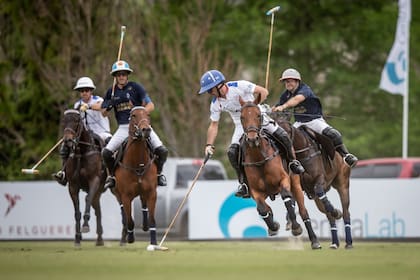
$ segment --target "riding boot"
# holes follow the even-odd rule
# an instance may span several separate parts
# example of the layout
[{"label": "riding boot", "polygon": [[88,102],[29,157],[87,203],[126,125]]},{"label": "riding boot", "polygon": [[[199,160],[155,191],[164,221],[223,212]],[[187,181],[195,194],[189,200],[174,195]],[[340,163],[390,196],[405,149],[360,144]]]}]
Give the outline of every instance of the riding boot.
[{"label": "riding boot", "polygon": [[342,140],[342,135],[335,129],[331,127],[328,127],[322,131],[322,134],[326,136],[331,139],[337,152],[342,156],[344,161],[349,167],[353,167],[357,164],[358,158],[352,154],[349,153]]},{"label": "riding boot", "polygon": [[108,176],[106,179],[104,187],[105,189],[110,188],[114,188],[115,186],[115,179],[114,174],[115,162],[112,151],[109,150],[105,148],[102,151],[102,157],[108,172]]},{"label": "riding boot", "polygon": [[161,174],[163,167],[163,166],[167,159],[168,153],[168,149],[164,146],[163,145],[158,147],[154,150],[154,154],[158,157],[156,159],[157,173],[158,173],[157,177],[157,181],[159,186],[167,186],[167,184],[166,177],[162,174]]},{"label": "riding boot", "polygon": [[239,144],[231,144],[228,151],[228,157],[231,164],[235,171],[236,171],[239,183],[238,189],[236,193],[235,192],[235,196],[245,198],[250,198],[249,190],[247,185],[245,182],[245,175],[242,167],[240,166],[239,161],[239,152],[240,148]]},{"label": "riding boot", "polygon": [[70,151],[68,146],[63,143],[60,148],[59,154],[62,159],[62,168],[61,170],[57,172],[52,174],[52,177],[60,184],[64,186],[68,185],[67,184],[67,180],[66,175],[64,169],[65,162],[66,162],[69,156]]},{"label": "riding boot", "polygon": [[286,160],[291,171],[296,174],[301,174],[305,172],[304,168],[301,164],[295,157],[293,150],[292,143],[286,131],[279,127],[272,135],[273,137],[277,142],[277,143],[280,147],[284,147],[284,148],[286,152]]}]

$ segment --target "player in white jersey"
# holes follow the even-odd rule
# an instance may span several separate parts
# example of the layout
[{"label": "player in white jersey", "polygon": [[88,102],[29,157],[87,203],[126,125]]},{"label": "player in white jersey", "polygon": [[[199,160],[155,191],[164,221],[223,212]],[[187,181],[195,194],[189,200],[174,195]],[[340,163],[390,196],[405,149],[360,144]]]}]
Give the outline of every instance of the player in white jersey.
[{"label": "player in white jersey", "polygon": [[[74,90],[78,91],[80,95],[80,99],[74,103],[74,109],[80,110],[83,117],[86,128],[98,136],[105,144],[112,135],[110,132],[110,125],[108,117],[104,117],[102,114],[101,109],[103,98],[99,96],[93,95],[93,90],[96,88],[92,80],[88,77],[80,77],[77,82]],[[64,186],[68,183],[63,169],[58,172],[53,174],[54,179],[59,183]],[[69,151],[67,145],[62,145],[60,149],[60,155],[63,161],[63,166],[69,155]]]},{"label": "player in white jersey", "polygon": [[[219,70],[211,70],[204,73],[200,81],[201,87],[198,94],[210,93],[213,97],[210,107],[210,124],[207,133],[207,140],[205,150],[205,155],[212,155],[215,149],[214,144],[218,131],[220,116],[222,112],[228,112],[232,118],[235,128],[227,154],[230,162],[237,174],[239,182],[239,187],[236,196],[246,198],[250,197],[248,187],[245,181],[246,179],[242,167],[239,162],[240,139],[244,132],[240,119],[241,111],[241,106],[239,100],[239,96],[245,101],[253,101],[257,94],[261,95],[261,103],[268,97],[268,91],[266,88],[244,80],[226,82],[224,75]],[[289,166],[293,173],[299,174],[304,172],[304,168],[295,157],[292,146],[292,143],[286,131],[275,123],[267,114],[263,113],[263,118],[264,130],[273,136],[273,139],[286,150],[286,159],[289,163]]]}]

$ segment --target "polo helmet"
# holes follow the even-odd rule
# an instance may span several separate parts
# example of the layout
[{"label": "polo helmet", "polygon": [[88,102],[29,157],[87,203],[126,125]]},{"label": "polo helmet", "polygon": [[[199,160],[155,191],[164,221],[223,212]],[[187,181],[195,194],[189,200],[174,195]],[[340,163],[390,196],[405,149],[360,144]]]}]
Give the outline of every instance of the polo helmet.
[{"label": "polo helmet", "polygon": [[78,79],[75,88],[74,86],[74,90],[77,90],[83,88],[88,88],[95,89],[96,87],[93,82],[91,78],[87,77],[82,77]]},{"label": "polo helmet", "polygon": [[223,74],[220,71],[216,70],[209,70],[203,74],[200,80],[200,83],[201,87],[198,93],[201,94],[208,92],[211,89],[224,82],[225,82],[225,78]]},{"label": "polo helmet", "polygon": [[301,81],[301,76],[299,72],[295,69],[291,68],[287,68],[282,74],[281,78],[278,80],[282,81],[286,79],[295,79]]},{"label": "polo helmet", "polygon": [[113,75],[114,75],[115,72],[122,71],[126,71],[130,73],[134,71],[132,70],[127,62],[122,60],[118,60],[120,61],[116,61],[112,66],[112,68],[110,74]]}]

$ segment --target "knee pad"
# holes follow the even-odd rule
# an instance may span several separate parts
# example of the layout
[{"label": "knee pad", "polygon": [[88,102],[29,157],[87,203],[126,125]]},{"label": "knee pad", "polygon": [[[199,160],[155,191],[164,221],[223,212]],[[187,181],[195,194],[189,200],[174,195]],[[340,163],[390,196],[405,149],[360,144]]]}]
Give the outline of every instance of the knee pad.
[{"label": "knee pad", "polygon": [[337,146],[341,145],[342,143],[342,136],[339,131],[331,127],[326,127],[322,132],[322,134],[326,136],[331,139],[334,145]]},{"label": "knee pad", "polygon": [[229,148],[227,152],[228,158],[233,168],[238,169],[239,167],[239,162],[238,164],[239,156],[239,148],[240,148],[239,144],[234,143],[236,144],[230,144]]},{"label": "knee pad", "polygon": [[154,152],[160,159],[165,161],[167,159],[168,153],[169,152],[167,148],[166,147],[162,145],[162,146],[157,147],[154,151]]}]

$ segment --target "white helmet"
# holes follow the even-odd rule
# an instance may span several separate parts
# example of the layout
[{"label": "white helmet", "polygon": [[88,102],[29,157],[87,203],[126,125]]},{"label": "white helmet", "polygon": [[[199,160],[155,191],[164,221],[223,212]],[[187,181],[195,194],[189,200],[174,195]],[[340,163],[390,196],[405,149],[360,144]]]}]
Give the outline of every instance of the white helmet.
[{"label": "white helmet", "polygon": [[129,65],[126,61],[120,60],[118,61],[116,61],[112,66],[112,68],[110,74],[112,75],[116,72],[120,71],[124,71],[133,72],[132,68],[131,70]]},{"label": "white helmet", "polygon": [[91,78],[87,77],[82,77],[80,78],[79,78],[74,89],[75,90],[83,88],[88,88],[95,89],[96,87],[93,82]]},{"label": "white helmet", "polygon": [[301,81],[301,76],[299,72],[295,69],[291,68],[287,68],[282,74],[281,78],[278,80],[282,81],[286,79],[295,79]]}]

